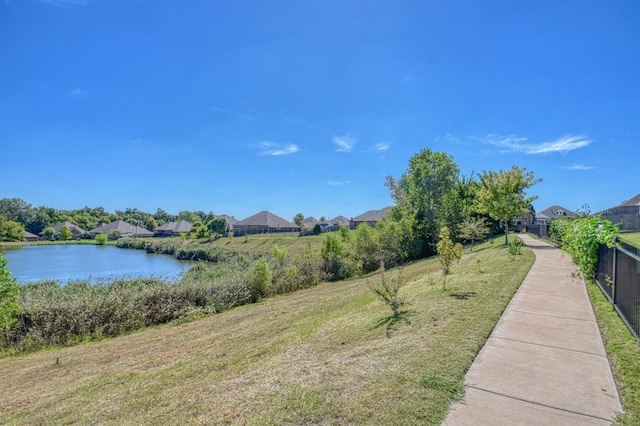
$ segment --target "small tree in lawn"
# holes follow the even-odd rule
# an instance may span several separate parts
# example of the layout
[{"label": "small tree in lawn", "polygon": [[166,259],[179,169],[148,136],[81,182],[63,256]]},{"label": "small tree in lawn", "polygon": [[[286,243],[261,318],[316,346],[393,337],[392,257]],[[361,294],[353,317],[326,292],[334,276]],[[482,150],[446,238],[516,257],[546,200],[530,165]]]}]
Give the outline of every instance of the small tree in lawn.
[{"label": "small tree in lawn", "polygon": [[489,228],[487,224],[486,218],[480,217],[469,217],[465,219],[458,226],[458,237],[466,241],[471,241],[471,247],[473,248],[474,241],[483,239],[482,238],[489,232]]},{"label": "small tree in lawn", "polygon": [[461,259],[463,255],[463,246],[459,243],[453,243],[450,237],[449,229],[446,227],[442,227],[440,231],[438,244],[436,244],[436,248],[443,272],[443,290],[446,290],[446,277],[449,273],[453,263]]},{"label": "small tree in lawn", "polygon": [[386,273],[384,267],[384,263],[381,263],[379,273],[380,280],[374,284],[367,279],[368,285],[380,300],[384,302],[391,310],[391,315],[383,317],[377,321],[377,325],[387,324],[387,336],[389,336],[396,323],[402,320],[409,322],[407,318],[409,311],[403,308],[407,305],[407,301],[398,294],[404,284],[404,280],[402,274],[403,268],[399,267],[396,277],[389,278]]},{"label": "small tree in lawn", "polygon": [[521,169],[514,165],[511,170],[495,172],[493,171],[486,171],[480,174],[480,179],[476,196],[476,208],[478,212],[488,214],[492,219],[503,221],[505,228],[505,245],[508,245],[508,234],[509,230],[508,225],[510,219],[523,214],[537,197],[537,196],[526,197],[525,191],[542,180],[535,178],[533,172],[527,172],[525,168]]},{"label": "small tree in lawn", "polygon": [[65,225],[60,230],[58,234],[59,239],[62,240],[67,240],[71,239],[73,235],[70,229]]}]

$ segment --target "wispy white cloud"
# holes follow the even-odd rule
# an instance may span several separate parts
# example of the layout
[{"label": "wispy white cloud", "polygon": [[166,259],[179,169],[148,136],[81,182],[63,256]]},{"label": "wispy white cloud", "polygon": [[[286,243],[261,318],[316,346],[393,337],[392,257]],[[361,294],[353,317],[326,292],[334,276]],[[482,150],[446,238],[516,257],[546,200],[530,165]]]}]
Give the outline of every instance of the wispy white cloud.
[{"label": "wispy white cloud", "polygon": [[388,150],[390,147],[390,143],[385,141],[377,143],[374,147],[375,151],[379,152],[383,152]]},{"label": "wispy white cloud", "polygon": [[537,143],[527,143],[528,139],[523,137],[496,135],[498,134],[490,134],[480,139],[482,142],[502,148],[504,152],[511,152],[529,154],[543,154],[557,152],[566,152],[585,147],[591,144],[591,140],[583,136],[568,135],[554,141]]},{"label": "wispy white cloud", "polygon": [[335,186],[340,186],[347,185],[351,183],[352,182],[347,180],[343,181],[336,181],[330,180],[326,182],[328,184],[326,185]]},{"label": "wispy white cloud", "polygon": [[284,155],[293,154],[299,151],[299,147],[294,144],[283,144],[275,143],[268,141],[263,141],[256,145],[259,150],[258,155],[263,156],[277,156]]},{"label": "wispy white cloud", "polygon": [[84,98],[87,94],[88,93],[78,88],[74,88],[74,89],[68,91],[69,96],[74,99],[79,99]]},{"label": "wispy white cloud", "polygon": [[574,165],[565,167],[562,167],[567,170],[592,170],[595,168],[592,166],[588,166],[581,164],[576,164],[578,165]]},{"label": "wispy white cloud", "polygon": [[338,146],[335,152],[352,152],[355,145],[357,143],[356,139],[349,136],[333,136],[333,143]]},{"label": "wispy white cloud", "polygon": [[228,115],[250,121],[257,121],[256,118],[250,115],[242,113],[235,111],[229,110],[215,106],[211,106],[213,107],[209,107],[209,110],[219,113]]},{"label": "wispy white cloud", "polygon": [[461,140],[451,133],[448,133],[443,136],[439,136],[436,138],[436,142],[443,142],[451,144],[461,144],[462,142]]}]

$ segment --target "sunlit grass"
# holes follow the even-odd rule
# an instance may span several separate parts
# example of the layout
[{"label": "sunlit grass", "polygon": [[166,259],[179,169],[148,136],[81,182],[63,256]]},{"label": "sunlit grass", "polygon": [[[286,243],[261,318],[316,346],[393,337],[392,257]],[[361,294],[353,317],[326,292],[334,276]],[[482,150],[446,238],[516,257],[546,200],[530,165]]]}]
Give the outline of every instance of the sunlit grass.
[{"label": "sunlit grass", "polygon": [[640,248],[640,232],[635,232],[631,233],[623,233],[620,235],[620,239],[625,242],[634,246]]},{"label": "sunlit grass", "polygon": [[597,319],[609,359],[620,394],[624,411],[624,414],[618,417],[617,424],[628,425],[640,425],[640,343],[632,334],[623,322],[608,300],[594,282],[588,282],[587,288]]},{"label": "sunlit grass", "polygon": [[513,259],[500,244],[483,243],[453,268],[447,280],[447,291],[442,290],[442,272],[436,259],[407,264],[403,272],[407,284],[400,290],[411,311],[410,322],[399,324],[388,337],[383,327],[375,327],[377,321],[388,314],[388,307],[378,300],[364,278],[325,284],[188,323],[161,326],[113,339],[0,360],[0,373],[6,388],[0,395],[0,424],[49,424],[72,423],[129,424],[169,423],[174,424],[438,424],[443,420],[451,401],[461,397],[463,377],[534,261],[532,252],[527,249]]}]

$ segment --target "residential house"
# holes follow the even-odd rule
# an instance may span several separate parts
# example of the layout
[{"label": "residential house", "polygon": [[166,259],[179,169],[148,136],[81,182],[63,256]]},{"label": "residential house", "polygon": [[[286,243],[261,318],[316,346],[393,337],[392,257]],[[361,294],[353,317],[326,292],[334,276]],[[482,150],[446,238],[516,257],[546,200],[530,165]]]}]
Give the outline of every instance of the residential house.
[{"label": "residential house", "polygon": [[350,220],[344,216],[340,215],[321,223],[321,225],[323,232],[334,232],[339,230],[341,225],[342,226],[349,228],[350,224]]},{"label": "residential house", "polygon": [[640,194],[639,194],[629,199],[624,201],[617,206],[600,213],[599,216],[610,221],[614,224],[622,231],[640,231]]},{"label": "residential house", "polygon": [[154,235],[158,237],[180,236],[189,233],[193,225],[192,223],[185,220],[180,220],[164,224],[154,229]]},{"label": "residential house", "polygon": [[350,220],[349,228],[353,229],[357,228],[360,224],[365,223],[374,228],[377,222],[378,222],[390,211],[392,207],[386,207],[379,210],[371,210],[364,213]]},{"label": "residential house", "polygon": [[315,226],[315,225],[320,223],[317,219],[311,216],[309,217],[304,218],[301,224],[301,228],[308,230],[312,230]]},{"label": "residential house", "polygon": [[234,226],[238,221],[235,217],[224,214],[216,217],[220,217],[224,218],[227,224],[227,232],[232,232]]},{"label": "residential house", "polygon": [[27,231],[24,231],[24,237],[25,241],[32,242],[38,241],[39,240],[39,236],[31,233]]},{"label": "residential house", "polygon": [[251,234],[273,233],[280,232],[300,232],[300,227],[268,211],[263,211],[237,222],[233,226],[233,231],[235,236],[239,236]]},{"label": "residential house", "polygon": [[[71,231],[72,235],[71,239],[74,240],[81,238],[86,235],[87,235],[87,231],[68,221],[65,221],[53,226],[54,232],[54,239],[58,239],[60,230],[65,226]],[[44,237],[44,230],[38,234],[41,238]]]},{"label": "residential house", "polygon": [[91,237],[95,237],[96,235],[101,233],[108,234],[114,231],[119,231],[121,237],[153,237],[153,232],[147,230],[147,229],[130,224],[122,220],[117,220],[108,224],[104,224],[87,232]]},{"label": "residential house", "polygon": [[535,224],[544,225],[548,225],[555,219],[563,217],[572,218],[576,217],[576,214],[570,210],[558,205],[554,205],[540,212],[535,215]]}]

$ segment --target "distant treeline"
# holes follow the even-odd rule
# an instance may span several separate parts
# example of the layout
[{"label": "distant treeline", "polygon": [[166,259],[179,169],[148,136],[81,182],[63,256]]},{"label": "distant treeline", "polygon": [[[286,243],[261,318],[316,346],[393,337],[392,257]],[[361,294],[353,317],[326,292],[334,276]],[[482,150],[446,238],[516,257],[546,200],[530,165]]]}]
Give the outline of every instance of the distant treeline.
[{"label": "distant treeline", "polygon": [[108,223],[118,220],[123,220],[133,225],[143,227],[151,231],[163,224],[174,221],[185,220],[193,223],[197,222],[208,223],[217,217],[213,212],[195,211],[182,211],[177,214],[171,214],[159,208],[152,214],[133,208],[128,208],[124,210],[117,210],[113,213],[108,212],[102,207],[88,207],[72,210],[62,210],[44,206],[34,207],[20,198],[1,198],[0,203],[0,215],[4,220],[19,224],[24,230],[37,235],[46,228],[68,220],[86,231],[97,227],[104,223]]}]

